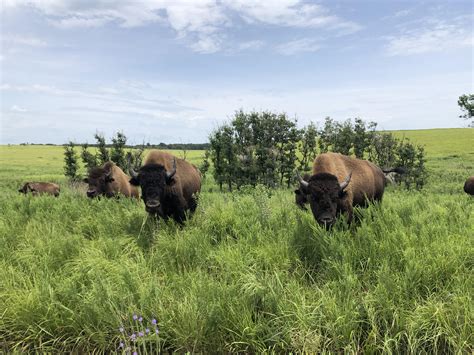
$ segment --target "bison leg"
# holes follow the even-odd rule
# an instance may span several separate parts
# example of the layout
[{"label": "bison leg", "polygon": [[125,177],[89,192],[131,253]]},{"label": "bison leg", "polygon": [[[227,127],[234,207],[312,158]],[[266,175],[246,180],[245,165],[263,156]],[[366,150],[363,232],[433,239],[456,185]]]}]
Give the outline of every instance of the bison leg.
[{"label": "bison leg", "polygon": [[189,207],[191,213],[194,213],[197,207],[197,199],[195,197],[191,197],[188,203],[188,207]]}]

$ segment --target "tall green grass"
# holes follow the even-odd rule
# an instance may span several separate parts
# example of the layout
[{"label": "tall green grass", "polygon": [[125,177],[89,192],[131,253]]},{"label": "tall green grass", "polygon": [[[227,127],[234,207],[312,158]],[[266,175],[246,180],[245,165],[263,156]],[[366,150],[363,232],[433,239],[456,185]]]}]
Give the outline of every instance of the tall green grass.
[{"label": "tall green grass", "polygon": [[140,325],[131,316],[140,314],[147,320],[157,318],[160,333],[142,337],[136,349],[142,353],[163,350],[202,352],[322,352],[471,353],[474,349],[474,244],[474,200],[462,192],[462,181],[474,164],[470,151],[458,151],[459,157],[429,157],[433,172],[427,186],[422,192],[400,190],[389,186],[382,203],[360,211],[362,221],[349,227],[342,221],[329,233],[317,226],[311,214],[294,207],[292,190],[270,191],[262,187],[231,193],[219,193],[211,180],[205,182],[196,213],[184,227],[148,218],[140,201],[126,200],[87,200],[80,188],[64,185],[60,198],[21,196],[15,191],[23,171],[46,178],[49,169],[20,167],[0,175],[0,343],[3,351],[75,352],[108,352],[116,350],[124,337],[118,330],[123,326],[128,333]]}]

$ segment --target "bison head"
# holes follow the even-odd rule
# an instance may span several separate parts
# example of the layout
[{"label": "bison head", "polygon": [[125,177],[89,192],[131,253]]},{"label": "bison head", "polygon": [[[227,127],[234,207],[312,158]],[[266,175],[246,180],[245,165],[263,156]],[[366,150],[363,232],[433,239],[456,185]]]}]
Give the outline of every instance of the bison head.
[{"label": "bison head", "polygon": [[138,173],[132,169],[128,170],[131,176],[130,184],[141,187],[141,194],[145,204],[146,211],[152,214],[158,214],[161,209],[161,203],[164,201],[166,188],[174,184],[175,180],[173,178],[176,172],[176,161],[174,158],[173,163],[173,167],[171,171],[167,171],[163,165],[157,164],[148,164],[141,167]]},{"label": "bison head", "polygon": [[109,197],[113,197],[113,193],[109,184],[115,180],[111,175],[111,170],[105,169],[101,167],[96,167],[91,169],[89,173],[88,178],[83,179],[84,182],[88,184],[87,197],[92,198],[102,195]]},{"label": "bison head", "polygon": [[307,182],[298,175],[300,183],[300,193],[304,195],[306,199],[309,203],[314,217],[319,224],[327,227],[328,228],[333,225],[336,219],[339,208],[347,194],[345,190],[349,183],[351,178],[351,172],[346,178],[344,182],[339,183],[336,176],[328,173],[319,173],[310,177],[310,178]]}]

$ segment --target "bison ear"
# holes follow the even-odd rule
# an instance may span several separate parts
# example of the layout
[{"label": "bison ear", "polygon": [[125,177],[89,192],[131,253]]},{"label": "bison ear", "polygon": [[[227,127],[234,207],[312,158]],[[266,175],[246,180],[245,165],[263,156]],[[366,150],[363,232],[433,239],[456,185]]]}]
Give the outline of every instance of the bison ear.
[{"label": "bison ear", "polygon": [[111,182],[115,181],[113,177],[107,176],[105,180],[107,182]]},{"label": "bison ear", "polygon": [[134,186],[139,186],[140,184],[139,185],[139,180],[138,176],[133,176],[135,177],[132,177],[129,181],[130,184]]},{"label": "bison ear", "polygon": [[340,190],[339,193],[339,198],[341,198],[341,199],[347,196],[347,191],[343,190]]}]

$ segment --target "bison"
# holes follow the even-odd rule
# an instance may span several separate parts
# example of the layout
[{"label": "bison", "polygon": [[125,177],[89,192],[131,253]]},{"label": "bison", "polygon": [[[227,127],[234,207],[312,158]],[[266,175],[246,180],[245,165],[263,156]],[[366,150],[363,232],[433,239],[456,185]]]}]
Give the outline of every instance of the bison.
[{"label": "bison", "polygon": [[41,194],[49,194],[58,197],[60,192],[60,188],[58,184],[46,182],[28,182],[23,185],[23,187],[18,190],[21,193],[28,194],[26,193],[31,192],[31,194],[35,196]]},{"label": "bison", "polygon": [[138,198],[139,196],[138,189],[129,183],[129,178],[113,161],[108,161],[102,166],[93,168],[89,171],[88,178],[85,178],[83,181],[88,184],[87,197],[92,198],[97,197],[102,195],[108,197],[113,197],[121,195],[128,197]]},{"label": "bison", "polygon": [[307,181],[298,175],[300,185],[299,189],[309,203],[314,217],[318,223],[328,228],[332,226],[336,220],[337,216],[342,213],[347,213],[347,217],[349,224],[352,220],[353,216],[353,206],[367,207],[368,201],[381,201],[386,183],[383,171],[377,166],[369,161],[352,158],[338,153],[325,153],[319,155],[315,160],[313,164],[312,175]]},{"label": "bison", "polygon": [[464,185],[464,190],[467,194],[474,195],[474,176],[470,176],[466,181]]},{"label": "bison", "polygon": [[166,220],[171,217],[177,222],[181,224],[186,220],[186,211],[194,212],[197,206],[196,194],[199,193],[201,186],[201,175],[198,169],[193,165],[182,159],[177,158],[168,153],[157,150],[152,150],[147,154],[143,164],[137,172],[130,168],[131,179],[130,184],[141,187],[142,198],[145,204],[145,208],[148,213],[162,218]]}]

